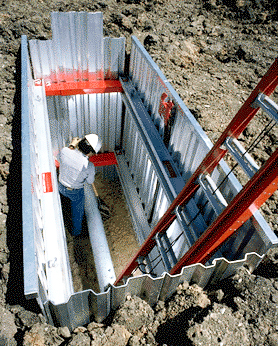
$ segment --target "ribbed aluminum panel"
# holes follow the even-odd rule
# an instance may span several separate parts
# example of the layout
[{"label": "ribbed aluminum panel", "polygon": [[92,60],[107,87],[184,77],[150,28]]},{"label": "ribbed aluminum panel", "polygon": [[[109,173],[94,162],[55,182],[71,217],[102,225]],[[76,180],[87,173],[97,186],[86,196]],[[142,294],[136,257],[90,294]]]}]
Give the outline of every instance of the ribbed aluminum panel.
[{"label": "ribbed aluminum panel", "polygon": [[[194,117],[154,62],[136,37],[132,37],[132,44],[129,76],[137,91],[141,96],[143,103],[150,113],[150,117],[157,126],[162,137],[164,132],[164,122],[158,111],[162,93],[167,93],[169,99],[173,101],[175,110],[175,121],[172,130],[168,149],[180,173],[186,182],[201,162],[213,145]],[[242,258],[249,252],[255,251],[262,255],[272,246],[277,244],[277,238],[258,210],[251,219],[243,226],[236,233],[214,256],[214,258],[224,256],[229,260]],[[197,206],[203,207],[202,214],[207,225],[211,224],[217,215],[200,188],[194,197]],[[221,186],[220,190],[227,201],[229,203],[242,187],[242,186],[231,172],[228,177]],[[222,160],[211,176],[218,187],[230,170],[226,163]],[[198,210],[192,211],[187,220],[194,227],[194,232],[199,237],[204,230],[204,228],[197,224],[191,223],[192,215],[196,214]],[[186,214],[191,211],[186,210]]]},{"label": "ribbed aluminum panel", "polygon": [[113,151],[120,147],[121,133],[121,123],[122,101],[121,93],[112,93],[108,94],[92,94],[84,95],[62,96],[57,96],[47,97],[47,105],[49,114],[53,153],[56,153],[65,146],[69,144],[73,137],[77,136],[81,138],[88,133],[95,133],[100,136],[102,143],[102,147],[100,152]]},{"label": "ribbed aluminum panel", "polygon": [[[42,233],[42,212],[40,208],[40,185],[38,181],[37,136],[32,118],[33,82],[28,64],[26,36],[22,42],[23,55],[22,78],[23,102],[22,106],[23,162],[23,202],[26,215],[23,219],[24,241],[24,258],[25,292],[31,296],[36,296],[49,321],[54,324],[69,327],[71,331],[76,327],[90,322],[93,317],[97,321],[102,321],[125,300],[126,295],[138,295],[152,305],[159,299],[166,299],[173,293],[178,285],[185,280],[191,283],[197,283],[203,287],[210,282],[233,275],[236,269],[244,264],[252,271],[261,260],[263,254],[278,240],[259,212],[214,256],[219,258],[207,266],[198,264],[183,268],[182,273],[175,276],[165,274],[155,279],[147,275],[131,278],[122,286],[111,286],[106,292],[98,294],[90,290],[72,294],[68,301],[63,304],[55,304],[49,301],[45,263],[45,245]],[[102,138],[103,144],[102,151],[111,151],[123,148],[123,153],[117,153],[118,165],[117,170],[125,192],[139,240],[143,242],[150,232],[151,228],[167,208],[176,191],[162,182],[164,169],[156,158],[158,147],[150,152],[146,139],[148,130],[154,126],[143,125],[144,131],[140,131],[134,117],[134,111],[126,106],[122,121],[122,95],[118,93],[65,96],[56,96],[48,97],[47,106],[49,116],[52,148],[54,155],[75,136],[81,137],[90,132],[96,133]],[[46,83],[75,80],[114,79],[123,74],[124,64],[124,39],[102,39],[102,13],[53,13],[52,18],[53,40],[45,41],[30,41],[30,48],[34,78],[44,79]],[[211,147],[211,143],[195,119],[137,39],[133,37],[129,76],[160,134],[163,138],[164,122],[158,112],[161,96],[164,91],[175,104],[176,117],[170,140],[169,152],[185,182]],[[173,246],[178,258],[204,229],[204,223],[210,223],[215,217],[213,209],[207,205],[201,218],[191,221],[198,211],[197,205],[203,206],[206,202],[206,197],[202,192],[198,192],[194,201],[187,206],[184,212],[185,216],[179,217],[167,232],[171,242],[177,236],[185,217],[190,226],[183,225],[186,231]],[[221,189],[225,197],[230,201],[241,186],[231,174]],[[219,183],[228,172],[227,166],[223,161],[213,175],[214,182]],[[163,267],[160,263],[156,269],[158,274],[162,273]],[[155,248],[151,255],[151,260],[156,257],[157,253]],[[114,166],[110,171],[116,174]]]},{"label": "ribbed aluminum panel", "polygon": [[[23,228],[23,255],[24,277],[24,291],[27,297],[38,297],[39,289],[38,276],[37,272],[38,268],[38,260],[35,254],[35,240],[34,233],[40,229],[41,219],[41,210],[39,206],[39,195],[36,168],[36,157],[35,148],[29,145],[35,140],[32,138],[33,130],[32,132],[33,125],[30,121],[29,117],[29,113],[32,109],[32,99],[27,86],[30,85],[31,75],[27,46],[27,37],[23,35],[21,42],[21,71],[22,102],[21,106],[22,110],[22,121],[21,125],[22,137],[22,206]],[[43,245],[40,238],[38,240],[43,252]]]},{"label": "ribbed aluminum panel", "polygon": [[30,40],[29,43],[34,76],[35,79],[44,79],[45,83],[69,81],[84,81],[110,79],[117,79],[124,71],[125,47],[125,38],[103,38],[103,25],[102,21],[103,17],[102,13],[72,12],[54,12],[52,15],[52,27],[53,39],[45,41],[35,40]]},{"label": "ribbed aluminum panel", "polygon": [[164,273],[161,277],[153,278],[148,275],[144,275],[128,279],[126,284],[121,286],[116,287],[112,285],[106,292],[97,294],[91,290],[89,290],[73,294],[67,304],[55,305],[48,301],[44,306],[49,321],[58,325],[67,326],[71,331],[78,326],[88,324],[93,319],[99,322],[103,321],[109,314],[113,310],[114,310],[124,303],[128,295],[136,295],[143,299],[152,306],[159,300],[164,300],[168,298],[175,292],[178,285],[186,280],[191,284],[195,283],[204,288],[208,283],[212,283],[219,278],[223,279],[235,274],[237,269],[245,264],[251,271],[258,265],[262,257],[255,253],[250,253],[241,260],[230,262],[222,258],[217,259],[211,266],[205,266],[198,264],[192,265],[184,268],[180,274],[174,276]]}]

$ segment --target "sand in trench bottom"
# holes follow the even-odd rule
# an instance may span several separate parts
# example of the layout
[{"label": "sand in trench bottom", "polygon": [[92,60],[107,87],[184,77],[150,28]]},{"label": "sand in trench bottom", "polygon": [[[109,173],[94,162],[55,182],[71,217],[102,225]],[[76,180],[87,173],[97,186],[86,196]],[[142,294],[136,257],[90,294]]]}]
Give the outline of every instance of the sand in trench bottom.
[{"label": "sand in trench bottom", "polygon": [[[116,277],[118,276],[139,248],[139,244],[136,237],[132,222],[121,185],[119,180],[113,181],[108,181],[97,175],[95,182],[95,186],[101,199],[106,203],[110,211],[110,218],[103,222],[107,240],[113,264]],[[88,233],[86,230],[86,225],[84,225],[85,232],[83,239],[77,239],[71,236],[66,227],[66,232],[69,258],[73,281],[74,291],[77,292],[84,290],[89,289],[99,292],[99,288],[94,264],[94,260]]]}]

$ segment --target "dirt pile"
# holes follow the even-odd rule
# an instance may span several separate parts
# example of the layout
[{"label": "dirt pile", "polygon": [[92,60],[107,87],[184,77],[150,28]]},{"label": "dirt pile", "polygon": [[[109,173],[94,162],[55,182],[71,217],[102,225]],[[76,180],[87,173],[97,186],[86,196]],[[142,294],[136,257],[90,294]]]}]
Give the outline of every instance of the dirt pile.
[{"label": "dirt pile", "polygon": [[[0,19],[1,45],[0,50],[0,140],[0,341],[0,345],[145,345],[246,345],[278,345],[277,307],[278,303],[278,250],[272,250],[253,276],[244,269],[233,278],[208,289],[207,293],[195,286],[185,284],[178,288],[176,295],[168,302],[160,302],[154,307],[150,307],[144,302],[131,296],[106,325],[92,323],[87,326],[77,328],[72,334],[65,328],[57,328],[47,325],[43,317],[31,302],[26,302],[23,295],[21,194],[20,101],[20,61],[19,52],[21,35],[27,35],[29,39],[51,39],[50,16],[51,11],[102,11],[104,15],[104,30],[106,36],[125,36],[127,40],[127,51],[130,51],[130,35],[136,35],[141,41],[197,119],[212,141],[216,140],[257,83],[277,56],[278,15],[276,0],[232,0],[181,1],[145,0],[110,0],[104,1],[70,0],[59,1],[45,0],[18,1],[8,0],[1,2]],[[261,141],[255,150],[255,157],[261,164],[277,146],[277,130],[273,129],[268,140]],[[263,208],[265,217],[273,229],[278,233],[276,195]],[[251,123],[244,135],[248,145],[254,140],[258,132],[266,126],[266,119],[261,119],[255,123]],[[277,102],[277,92],[274,96]]]},{"label": "dirt pile", "polygon": [[[105,324],[93,322],[86,326],[76,328],[71,335],[67,328],[55,328],[46,324],[38,323],[33,324],[30,330],[25,333],[23,346],[40,345],[100,345],[138,346],[143,345],[171,345],[175,346],[190,345],[206,345],[210,346],[219,345],[277,345],[278,340],[277,317],[278,286],[276,281],[271,282],[263,278],[251,274],[242,267],[237,274],[225,281],[222,285],[223,290],[215,287],[215,290],[211,289],[209,294],[196,285],[190,285],[186,282],[180,285],[172,298],[165,302],[160,301],[152,308],[144,301],[137,297],[128,296],[124,304],[110,317],[110,321]],[[266,305],[262,305],[259,300],[253,298],[257,294],[264,298]]]}]

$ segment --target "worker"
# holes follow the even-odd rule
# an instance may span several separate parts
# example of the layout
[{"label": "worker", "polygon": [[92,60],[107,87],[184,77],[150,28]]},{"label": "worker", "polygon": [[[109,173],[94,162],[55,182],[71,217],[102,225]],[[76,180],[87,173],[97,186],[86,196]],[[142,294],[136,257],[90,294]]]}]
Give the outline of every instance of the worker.
[{"label": "worker", "polygon": [[97,153],[101,147],[101,141],[96,134],[88,134],[82,139],[74,138],[70,145],[68,147],[64,147],[58,155],[57,158],[59,162],[59,190],[62,200],[66,198],[70,201],[71,210],[72,230],[71,234],[77,237],[81,235],[82,231],[82,222],[84,214],[85,201],[84,190],[84,183],[93,184],[95,176],[95,168],[93,163],[89,161],[89,158]]}]

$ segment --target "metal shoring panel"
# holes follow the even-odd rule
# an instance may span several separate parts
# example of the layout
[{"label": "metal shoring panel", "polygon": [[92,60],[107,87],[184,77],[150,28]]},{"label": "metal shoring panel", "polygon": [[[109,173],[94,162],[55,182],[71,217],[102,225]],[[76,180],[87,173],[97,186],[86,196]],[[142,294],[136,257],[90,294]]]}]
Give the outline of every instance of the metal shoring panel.
[{"label": "metal shoring panel", "polygon": [[81,137],[88,133],[96,133],[101,137],[103,144],[101,152],[105,150],[111,151],[115,150],[115,146],[119,145],[121,129],[120,130],[121,120],[119,112],[121,112],[121,97],[120,93],[112,93],[110,94],[102,94],[98,95],[94,94],[86,95],[59,96],[49,97],[48,102],[50,110],[51,132],[53,140],[53,146],[56,147],[55,138],[59,141],[57,150],[61,149],[64,145],[68,145],[72,137],[76,136]]},{"label": "metal shoring panel", "polygon": [[77,136],[82,139],[85,133],[84,121],[83,114],[84,116],[83,103],[83,95],[76,95],[74,96],[75,100],[76,120],[77,120]]},{"label": "metal shoring panel", "polygon": [[145,191],[144,181],[145,173],[147,168],[147,164],[148,156],[146,151],[141,140],[139,137],[139,142],[137,154],[136,170],[136,174],[134,175],[134,179],[135,185],[139,187],[140,191],[140,195],[143,199],[145,203],[144,196],[144,189]]},{"label": "metal shoring panel", "polygon": [[[31,62],[32,60],[34,78],[36,79],[40,79],[44,76],[44,72],[48,76],[50,74],[49,63],[47,59],[47,55],[45,53],[45,43],[43,48],[42,44],[41,46],[37,40],[31,40],[29,41],[29,45],[31,56]],[[45,59],[47,62],[46,66],[41,63],[42,59]]]},{"label": "metal shoring panel", "polygon": [[111,38],[105,37],[104,40],[104,79],[118,79],[118,77],[123,75],[124,73],[125,48],[125,38]]},{"label": "metal shoring panel", "polygon": [[[170,155],[163,142],[159,136],[155,127],[151,121],[150,121],[148,113],[143,105],[141,100],[132,86],[130,82],[125,82],[121,81],[125,92],[123,96],[124,103],[125,103],[127,108],[130,108],[130,113],[133,117],[133,119],[137,124],[136,126],[138,131],[139,130],[148,152],[156,170],[158,176],[161,175],[160,179],[164,181],[163,185],[169,199],[172,199],[183,186],[184,184],[183,180],[179,177],[178,172],[175,172],[176,176],[172,178],[168,178],[168,173],[162,163],[162,161],[168,161],[171,165],[172,159]],[[176,166],[172,165],[173,171],[175,171],[175,167]]]},{"label": "metal shoring panel", "polygon": [[151,69],[148,68],[148,66],[145,66],[145,83],[144,87],[145,93],[143,101],[148,111],[150,111],[149,108],[150,104],[149,99],[151,94],[152,80],[152,73]]},{"label": "metal shoring panel", "polygon": [[143,193],[146,215],[149,219],[151,213],[154,199],[155,189],[156,191],[157,178],[156,174],[153,168],[150,166],[148,177],[145,175],[144,183],[145,183],[143,187],[144,187]]},{"label": "metal shoring panel", "polygon": [[[45,260],[45,246],[44,241],[42,235],[42,230],[43,226],[42,221],[42,215],[41,204],[42,192],[41,185],[39,179],[38,149],[37,142],[37,133],[34,122],[33,111],[34,111],[33,104],[33,85],[30,71],[29,60],[28,62],[28,76],[29,104],[30,114],[29,112],[30,130],[29,134],[30,136],[30,143],[33,143],[28,147],[30,147],[31,169],[31,185],[32,199],[31,203],[33,207],[33,220],[35,249],[36,261],[38,280],[38,289],[39,287],[37,298],[38,303],[42,308],[42,302],[46,299],[47,295],[48,288],[45,270],[46,261]],[[42,284],[39,282],[42,281]]]},{"label": "metal shoring panel", "polygon": [[[167,204],[169,205],[169,201],[166,203],[166,200],[162,197],[161,203],[163,204],[159,205],[159,201],[156,202],[155,210],[153,220],[154,224],[158,219],[158,218],[162,216],[161,213],[162,208],[161,206],[163,205],[166,209]],[[192,216],[192,211],[196,210],[197,208],[194,203],[195,202],[191,201],[192,205],[191,207],[191,204],[188,210],[189,210],[189,214],[193,217],[196,215],[196,211]],[[174,240],[176,236],[178,236],[181,232],[182,228],[179,227],[181,226],[173,227],[175,230],[172,235]],[[200,214],[194,224],[202,224],[206,226],[204,220],[203,222],[202,217]],[[152,135],[153,135],[153,133],[149,124],[148,122],[148,126],[145,127],[148,128],[148,132]],[[190,233],[187,238],[188,242],[188,239],[192,239]],[[129,108],[129,104],[126,104],[127,109]],[[161,149],[161,145],[156,146]],[[181,215],[182,219],[184,216],[182,213]],[[130,115],[132,111],[133,110],[130,110]],[[161,142],[162,140],[158,137]],[[138,126],[137,124],[137,128],[138,130]],[[159,195],[158,193],[158,197],[159,199]],[[134,93],[133,96],[134,98]],[[149,151],[150,153],[150,148]],[[160,209],[160,214],[159,212]],[[179,220],[178,223],[179,225]],[[194,236],[193,239],[195,238]]]},{"label": "metal shoring panel", "polygon": [[52,97],[49,97],[47,100],[47,104],[49,121],[51,134],[51,136],[52,148],[55,158],[58,153],[58,149],[61,145],[59,144],[61,135],[60,137],[58,134],[59,133],[58,128],[58,123],[56,115],[55,106],[55,98],[56,96]]},{"label": "metal shoring panel", "polygon": [[[131,175],[137,174],[136,173],[136,167],[134,163],[135,159],[136,161],[138,140],[139,135],[138,131],[136,131],[135,123],[133,122],[132,121],[132,126],[133,130],[130,139],[133,138],[133,141],[129,142],[130,150],[129,162]],[[134,132],[134,136],[133,134]]]},{"label": "metal shoring panel", "polygon": [[[145,59],[142,59],[141,68],[141,72],[142,76],[139,81],[139,85],[138,89],[141,90],[146,90],[148,83],[148,72],[149,70],[147,65],[144,60]],[[146,105],[145,96],[143,93],[144,99],[142,100],[145,105]]]},{"label": "metal shoring panel", "polygon": [[135,132],[134,131],[134,124],[131,117],[130,112],[127,108],[126,110],[126,114],[125,119],[123,139],[123,146],[126,158],[129,166],[132,158],[132,147],[131,145],[135,143],[133,141],[131,144],[130,146],[130,139]]},{"label": "metal shoring panel", "polygon": [[[137,185],[138,190],[135,192],[138,197],[137,191],[140,195],[141,204],[142,202],[145,206],[148,202],[149,203],[148,210],[149,215],[154,203],[152,200],[148,201],[150,190],[153,190],[153,195],[155,187],[150,186],[154,183],[157,184],[157,179],[154,178],[155,174],[154,170],[152,166],[151,161],[147,153],[146,149],[143,149],[144,153],[143,156],[145,160],[138,161],[138,155],[139,149],[144,145],[138,131],[137,127],[135,125],[134,121],[132,122],[128,121],[127,118],[131,116],[128,112],[127,108],[126,121],[126,125],[131,123],[133,129],[130,136],[130,129],[127,125],[125,126],[124,137],[125,138],[124,145],[124,150],[126,145],[128,150],[133,145],[132,153],[130,154],[133,159],[134,157],[133,151],[137,155],[137,159],[133,160],[130,166],[130,170],[134,172],[131,174],[134,178],[133,179],[134,189]],[[158,199],[156,210],[163,214],[163,210],[167,207],[166,204],[169,203],[162,190],[161,191],[162,199]],[[158,275],[165,271],[161,263],[156,269],[154,273]],[[138,185],[136,176],[140,170],[143,172],[143,179]],[[158,253],[155,249],[150,255],[150,260],[151,260],[157,257]],[[178,230],[175,232],[179,234],[181,231],[178,225]],[[147,212],[144,212],[144,218],[147,222],[146,216]],[[134,139],[134,135],[137,139],[136,144]],[[132,193],[129,190],[128,194]],[[131,199],[128,196],[127,199]],[[142,219],[138,221],[140,223]]]},{"label": "metal shoring panel", "polygon": [[[165,184],[162,184],[168,197],[167,197],[170,202],[174,196],[168,193],[170,192],[167,192],[167,188],[171,187],[171,185],[174,190],[173,181],[175,178],[170,180],[169,177],[167,180],[167,174],[165,171],[163,166],[158,168],[154,166],[155,167],[158,177],[159,175],[158,170],[160,169],[165,172],[164,173],[164,178],[166,175],[166,180]],[[151,123],[147,121],[147,115],[146,120],[142,120],[142,125],[144,121],[145,123],[145,129],[148,129],[148,133],[144,134],[148,139],[148,136],[154,136],[155,140],[153,139],[153,143],[156,141],[160,142],[159,141],[163,142],[162,141],[159,136],[155,135],[157,133],[156,130],[152,130],[152,128]],[[165,147],[162,142],[162,144],[157,144],[155,148],[155,149],[148,147],[148,151],[151,156],[154,151],[158,154],[155,155],[162,155],[161,151],[163,147]],[[195,211],[198,210],[193,201],[192,200],[189,204],[188,209],[189,214],[192,218],[195,217],[196,213]],[[139,109],[141,106],[140,102],[136,100],[134,104],[135,97],[134,91],[132,91],[132,101],[130,101],[133,105],[134,108],[138,107],[136,111],[141,110],[142,109],[143,113],[147,111],[143,110],[144,108]],[[200,227],[200,225],[204,225],[205,227],[205,223],[201,215],[199,215],[196,222]],[[126,88],[125,84],[123,85],[125,92],[125,98],[127,94],[128,96],[130,92],[126,90]],[[152,161],[157,160],[156,162],[160,162],[158,158],[155,158],[150,156],[150,157]],[[183,186],[184,183],[183,180],[180,180],[180,186]],[[147,139],[144,139],[145,144],[148,146],[148,142]],[[137,106],[136,102],[139,102]],[[160,159],[162,162],[163,160],[164,159]],[[165,189],[165,187],[166,183],[167,185]],[[133,90],[132,87],[130,90]],[[142,116],[144,115],[139,115]]]},{"label": "metal shoring panel", "polygon": [[109,145],[109,151],[114,150],[120,146],[121,136],[121,121],[122,107],[121,94],[119,93],[112,93],[111,92],[110,97],[109,125],[109,129],[110,135],[109,135],[111,143]]},{"label": "metal shoring panel", "polygon": [[[69,29],[70,25],[69,20],[69,16],[64,13],[51,13],[51,25],[52,29],[53,45],[55,57],[55,61],[57,77],[58,82],[65,80],[65,75],[66,69],[73,65],[72,56],[71,52],[69,49],[69,45],[71,41],[70,31]],[[63,46],[63,49],[59,48]]]},{"label": "metal shoring panel", "polygon": [[159,219],[163,216],[165,212],[168,208],[170,204],[170,201],[168,200],[163,187],[161,185],[159,186],[158,197],[156,201],[152,223],[152,228],[155,226]]},{"label": "metal shoring panel", "polygon": [[84,110],[83,116],[84,118],[84,124],[85,134],[90,133],[90,109],[89,94],[81,95],[83,96]]},{"label": "metal shoring panel", "polygon": [[62,137],[62,147],[59,148],[61,148],[69,144],[70,141],[72,137],[70,125],[69,112],[69,106],[66,98],[61,97],[57,97],[57,106],[58,106],[57,110],[57,114],[60,125]]},{"label": "metal shoring panel", "polygon": [[109,123],[107,128],[108,136],[108,148],[112,148],[114,149],[116,145],[116,129],[117,111],[117,107],[113,106],[116,104],[117,97],[116,93],[113,93],[109,94]]},{"label": "metal shoring panel", "polygon": [[101,95],[93,94],[89,94],[88,97],[88,114],[89,112],[88,121],[88,126],[86,126],[87,131],[90,133],[99,133],[97,127],[98,120],[99,106],[102,108],[101,103],[99,104],[99,96]]},{"label": "metal shoring panel", "polygon": [[138,238],[139,243],[142,244],[149,233],[150,229],[149,225],[145,216],[144,210],[143,210],[141,201],[136,190],[136,188],[130,174],[130,172],[125,159],[122,155],[116,155],[117,157],[118,165],[117,169],[119,177],[126,199],[128,207],[132,217],[132,221]]},{"label": "metal shoring panel", "polygon": [[[100,78],[104,79],[104,61],[103,57],[104,53],[103,32],[103,15],[100,11],[96,13],[88,13],[89,20],[88,25],[88,32],[87,34],[89,38],[88,46],[89,48],[89,54],[88,58],[89,62],[89,72],[96,72],[100,71],[101,75]],[[93,54],[93,59],[91,58]]]},{"label": "metal shoring panel", "polygon": [[28,85],[28,72],[30,68],[28,61],[27,36],[22,36],[21,43],[21,88],[22,92],[21,105],[22,118],[21,122],[22,142],[21,140],[22,160],[22,216],[23,238],[23,259],[24,281],[24,292],[25,296],[32,298],[38,297],[39,288],[38,286],[37,263],[34,239],[33,207],[32,202],[32,184],[30,148],[30,124],[29,119],[30,115]]},{"label": "metal shoring panel", "polygon": [[[91,119],[94,119],[96,132],[94,133],[99,134],[102,138],[104,129],[103,120],[103,114],[105,114],[105,110],[104,105],[105,94],[100,94],[102,95],[95,95],[97,96],[90,95],[90,98],[96,101],[96,113],[91,113]],[[102,148],[101,151],[102,153]]]},{"label": "metal shoring panel", "polygon": [[218,259],[211,265],[206,267],[200,264],[192,265],[184,268],[180,274],[176,275],[171,275],[164,273],[160,278],[152,278],[148,275],[144,275],[137,277],[129,278],[125,284],[117,287],[113,285],[106,292],[98,294],[91,290],[75,293],[66,304],[55,305],[48,301],[43,305],[49,322],[53,324],[52,317],[61,326],[67,326],[71,331],[81,325],[89,323],[92,317],[98,322],[102,322],[108,315],[111,310],[116,310],[126,300],[126,296],[131,295],[135,295],[142,298],[152,306],[156,304],[158,300],[166,300],[175,292],[178,285],[186,280],[191,284],[195,283],[204,288],[211,281],[213,277],[225,278],[235,274],[236,270],[245,264],[250,268],[255,268],[262,259],[258,254],[252,253],[247,255],[241,260],[230,262],[222,258]]},{"label": "metal shoring panel", "polygon": [[142,59],[142,57],[136,50],[134,55],[135,63],[134,67],[136,67],[136,68],[133,72],[133,80],[135,88],[139,87],[138,86],[138,82],[140,78],[140,72],[141,66],[140,66]]},{"label": "metal shoring panel", "polygon": [[145,208],[146,216],[148,219],[149,220],[151,216],[153,205],[155,198],[155,192],[157,188],[157,182],[158,182],[156,174],[154,170],[152,169],[151,168],[150,174],[149,189],[145,191],[146,197]]},{"label": "metal shoring panel", "polygon": [[[75,24],[74,28],[75,30],[75,34],[73,38],[75,41],[77,47],[78,71],[78,76],[81,80],[85,81],[89,79],[89,64],[88,57],[84,53],[83,55],[83,51],[88,52],[88,45],[89,37],[87,30],[87,26],[89,23],[87,16],[88,14],[84,12],[80,12],[77,17],[75,14]],[[93,30],[92,33],[94,32]]]},{"label": "metal shoring panel", "polygon": [[34,113],[35,123],[38,133],[46,134],[37,138],[39,153],[40,177],[41,183],[43,187],[42,201],[43,221],[43,235],[45,243],[45,251],[47,263],[46,269],[47,273],[48,291],[48,298],[57,303],[67,301],[73,292],[73,288],[68,256],[67,248],[59,196],[58,187],[51,148],[49,126],[47,113],[46,100],[44,92],[44,86],[34,88]]}]

